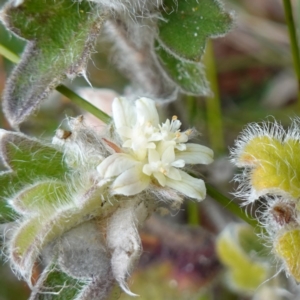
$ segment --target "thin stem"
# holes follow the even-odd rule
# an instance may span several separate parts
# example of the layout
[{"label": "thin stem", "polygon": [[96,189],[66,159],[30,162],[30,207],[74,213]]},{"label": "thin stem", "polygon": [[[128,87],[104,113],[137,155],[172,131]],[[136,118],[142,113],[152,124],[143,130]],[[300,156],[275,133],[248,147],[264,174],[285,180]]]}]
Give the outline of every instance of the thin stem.
[{"label": "thin stem", "polygon": [[247,215],[245,211],[241,209],[241,207],[225,196],[219,192],[212,186],[206,182],[207,194],[210,196],[218,202],[228,210],[255,228],[259,226],[259,225],[256,219],[250,219]]},{"label": "thin stem", "polygon": [[107,124],[111,122],[111,117],[101,110],[96,107],[80,96],[65,86],[64,85],[60,85],[56,87],[57,92],[58,91],[65,96],[69,98],[73,102],[79,106],[92,114],[98,118],[102,121]]},{"label": "thin stem", "polygon": [[297,40],[297,37],[295,25],[293,17],[291,1],[289,0],[283,0],[284,9],[285,13],[286,21],[288,27],[292,53],[295,72],[297,77],[298,87],[298,101],[300,105],[300,63],[299,48]]},{"label": "thin stem", "polygon": [[190,201],[188,201],[187,204],[187,214],[188,224],[194,226],[196,226],[200,224],[200,220],[198,210],[199,210],[199,206],[198,203]]},{"label": "thin stem", "polygon": [[4,57],[10,61],[14,63],[18,63],[20,60],[19,56],[8,49],[2,45],[0,43],[0,54]]},{"label": "thin stem", "polygon": [[[109,115],[108,115],[104,112],[96,107],[64,85],[60,85],[56,87],[56,90],[68,98],[73,102],[79,106],[92,114],[98,118],[102,121],[107,124],[110,123],[111,119]],[[9,60],[14,63],[18,63],[20,60],[19,56],[0,44],[0,54]]]},{"label": "thin stem", "polygon": [[207,119],[209,135],[211,146],[215,151],[220,152],[224,152],[225,148],[223,130],[222,117],[221,106],[218,87],[218,83],[214,56],[213,47],[211,40],[207,41],[206,49],[204,57],[204,62],[206,66],[206,74],[208,81],[211,85],[211,89],[213,94],[212,96],[206,99],[207,115]]}]

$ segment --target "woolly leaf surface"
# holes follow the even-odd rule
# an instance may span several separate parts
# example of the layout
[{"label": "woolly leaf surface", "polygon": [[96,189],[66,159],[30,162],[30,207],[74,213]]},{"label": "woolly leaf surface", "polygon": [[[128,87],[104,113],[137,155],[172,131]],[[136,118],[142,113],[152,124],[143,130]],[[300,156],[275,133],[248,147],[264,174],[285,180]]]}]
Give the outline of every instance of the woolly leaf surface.
[{"label": "woolly leaf surface", "polygon": [[39,279],[35,287],[34,291],[33,291],[29,300],[73,300],[78,293],[78,291],[85,285],[79,281],[69,276],[65,273],[60,270],[53,264],[45,269],[45,270]]},{"label": "woolly leaf surface", "polygon": [[237,163],[241,166],[248,166],[253,168],[251,174],[250,182],[254,190],[260,193],[260,195],[268,193],[288,193],[294,198],[298,199],[300,196],[300,159],[298,154],[300,150],[300,142],[296,139],[290,139],[283,142],[271,136],[259,136],[253,138],[247,142],[243,148],[241,153],[237,159]]},{"label": "woolly leaf surface", "polygon": [[44,181],[25,188],[19,193],[17,195],[11,202],[16,211],[23,213],[27,213],[38,212],[42,213],[44,212],[49,213],[49,211],[54,210],[67,202],[68,191],[67,186],[65,183],[57,181]]},{"label": "woolly leaf surface", "polygon": [[15,213],[5,200],[5,198],[7,195],[8,191],[12,186],[16,186],[18,183],[17,177],[16,179],[11,172],[3,172],[1,173],[0,174],[0,187],[1,185],[0,194],[0,222],[3,223],[8,222],[13,220],[14,218]]},{"label": "woolly leaf surface", "polygon": [[7,205],[6,200],[12,197],[12,195],[19,191],[25,186],[29,184],[34,183],[42,178],[64,179],[67,169],[63,162],[63,154],[52,147],[46,146],[34,139],[32,139],[22,134],[18,133],[1,130],[0,149],[1,158],[9,171],[0,173],[0,181],[1,185],[0,194],[0,209],[1,219],[5,221],[11,220],[13,218],[13,214],[11,210]]},{"label": "woolly leaf surface", "polygon": [[274,243],[275,251],[284,262],[286,269],[295,279],[298,283],[300,280],[300,271],[299,267],[300,263],[299,249],[300,245],[300,229],[295,229],[293,230],[287,231],[280,236]]},{"label": "woolly leaf surface", "polygon": [[217,37],[223,35],[229,31],[232,25],[232,19],[231,15],[225,12],[221,4],[216,0],[189,0],[183,1],[165,0],[163,8],[161,11],[164,20],[160,21],[158,26],[159,30],[159,41],[168,51],[180,57],[190,60],[199,62],[202,55],[204,54],[206,39],[210,37]]},{"label": "woolly leaf surface", "polygon": [[38,178],[45,177],[59,179],[63,179],[68,168],[63,164],[63,154],[54,148],[47,146],[36,140],[28,137],[22,134],[10,132],[6,132],[2,136],[0,143],[1,156],[6,164],[14,173],[19,179],[21,183],[29,183],[34,182]]},{"label": "woolly leaf surface", "polygon": [[4,110],[11,124],[17,126],[38,106],[39,102],[47,97],[49,93],[53,89],[68,76],[73,77],[78,74],[84,72],[86,64],[101,26],[103,19],[94,3],[87,1],[51,0],[24,0],[20,5],[15,6],[13,2],[9,2],[4,8],[1,16],[4,23],[10,30],[20,37],[29,41],[19,64],[15,69],[9,79],[4,94]]},{"label": "woolly leaf surface", "polygon": [[66,232],[84,221],[87,221],[95,217],[100,216],[104,218],[118,208],[118,205],[108,202],[102,202],[101,197],[102,189],[93,187],[82,191],[82,195],[78,194],[73,196],[76,203],[71,203],[62,207],[54,213],[48,210],[48,215],[45,210],[44,213],[34,217],[23,226],[18,229],[11,243],[14,250],[14,260],[17,267],[24,274],[30,277],[34,263],[41,251],[46,245]]},{"label": "woolly leaf surface", "polygon": [[202,64],[188,61],[184,61],[174,56],[161,47],[157,47],[156,52],[158,56],[162,66],[168,75],[180,88],[182,92],[194,95],[208,95],[210,91],[208,83],[206,79],[204,69]]}]

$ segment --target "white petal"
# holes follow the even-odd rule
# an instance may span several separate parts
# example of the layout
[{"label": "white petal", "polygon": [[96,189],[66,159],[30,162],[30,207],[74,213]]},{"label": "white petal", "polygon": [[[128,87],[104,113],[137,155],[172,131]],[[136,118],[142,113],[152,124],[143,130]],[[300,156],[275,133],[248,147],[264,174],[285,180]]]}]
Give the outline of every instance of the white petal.
[{"label": "white petal", "polygon": [[155,149],[156,148],[156,144],[151,142],[152,143],[148,143],[146,147],[148,149]]},{"label": "white petal", "polygon": [[145,166],[144,164],[142,171],[143,169],[143,173],[149,176],[151,176],[153,172],[150,164],[146,164]]},{"label": "white petal", "polygon": [[181,168],[185,166],[185,161],[181,159],[179,160],[174,161],[171,165],[174,167]]},{"label": "white petal", "polygon": [[154,162],[160,161],[160,157],[159,153],[155,150],[153,149],[149,149],[148,152],[148,160],[150,164]]},{"label": "white petal", "polygon": [[141,98],[136,101],[136,111],[137,121],[140,125],[141,124],[149,122],[154,126],[157,126],[159,122],[159,118],[157,110],[155,106],[155,102],[153,100],[146,98]]},{"label": "white petal", "polygon": [[133,134],[133,130],[130,128],[126,126],[122,126],[124,127],[119,127],[118,130],[118,134],[123,137],[130,138],[131,138]]},{"label": "white petal", "polygon": [[175,148],[180,151],[182,151],[186,150],[186,144],[182,143],[178,144],[176,144]]},{"label": "white petal", "polygon": [[98,165],[97,170],[101,177],[106,178],[117,176],[122,173],[139,163],[138,161],[137,161],[129,155],[124,153],[116,153],[109,156],[105,159]]},{"label": "white petal", "polygon": [[149,139],[149,141],[158,141],[162,140],[162,134],[160,132],[157,132],[153,133]]},{"label": "white petal", "polygon": [[177,171],[179,171],[182,178],[180,181],[167,178],[167,180],[166,185],[172,188],[189,197],[192,198],[199,200],[199,201],[204,199],[206,195],[206,190],[205,185],[203,180],[195,178],[180,170]]},{"label": "white petal", "polygon": [[119,97],[120,98],[115,98],[112,104],[112,109],[114,122],[117,129],[126,126],[126,127],[130,127],[135,124],[136,119],[135,115],[135,111],[133,106],[131,102],[125,98]]},{"label": "white petal", "polygon": [[160,185],[164,187],[166,183],[166,179],[165,175],[160,172],[154,172],[153,175],[157,180],[158,181]]},{"label": "white petal", "polygon": [[179,170],[175,168],[170,168],[169,173],[168,171],[167,177],[174,180],[181,180],[181,176]]},{"label": "white petal", "polygon": [[120,194],[128,196],[137,194],[147,188],[150,182],[150,177],[146,175],[142,172],[142,165],[140,164],[126,171],[117,177],[113,183],[112,188],[112,193],[115,194]]},{"label": "white petal", "polygon": [[165,163],[173,163],[175,159],[174,145],[173,147],[172,145],[170,146],[163,152],[162,156],[161,161]]},{"label": "white petal", "polygon": [[132,146],[132,141],[133,140],[129,139],[125,141],[122,145],[123,148],[131,148]]},{"label": "white petal", "polygon": [[185,151],[176,151],[176,159],[182,159],[184,160],[186,164],[209,164],[213,162],[213,151],[209,148],[198,144],[188,143],[187,142],[186,147],[187,147]]}]

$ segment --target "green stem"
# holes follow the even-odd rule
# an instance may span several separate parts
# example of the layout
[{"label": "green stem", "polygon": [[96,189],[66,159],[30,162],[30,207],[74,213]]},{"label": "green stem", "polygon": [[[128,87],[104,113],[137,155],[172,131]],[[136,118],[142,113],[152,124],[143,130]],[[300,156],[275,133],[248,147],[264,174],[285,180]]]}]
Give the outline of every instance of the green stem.
[{"label": "green stem", "polygon": [[286,21],[288,27],[292,53],[295,72],[297,77],[298,87],[298,103],[300,106],[300,63],[299,48],[297,40],[297,36],[293,17],[291,1],[289,0],[283,0],[284,9],[285,13]]},{"label": "green stem", "polygon": [[200,224],[200,220],[198,210],[199,210],[199,206],[198,203],[190,201],[188,201],[187,204],[187,214],[188,224],[194,226],[196,226]]},{"label": "green stem", "polygon": [[0,43],[0,54],[4,57],[10,61],[14,63],[18,63],[20,60],[19,56],[8,49],[2,45]]},{"label": "green stem", "polygon": [[232,213],[240,218],[255,228],[259,226],[259,224],[256,219],[250,219],[247,215],[245,211],[241,209],[241,207],[225,196],[219,192],[212,186],[206,182],[207,194],[210,196]]},{"label": "green stem", "polygon": [[[111,122],[111,117],[101,110],[96,107],[80,96],[71,90],[67,87],[63,85],[56,86],[56,90],[68,98],[73,102],[79,106],[92,114],[98,118],[102,121],[107,124]],[[20,60],[19,56],[0,44],[0,54],[9,60],[14,63],[18,63]]]},{"label": "green stem", "polygon": [[207,113],[207,119],[209,135],[211,146],[216,152],[224,152],[225,148],[223,130],[222,117],[221,106],[218,87],[218,82],[217,78],[215,62],[214,57],[213,45],[211,40],[207,41],[206,49],[204,57],[204,62],[206,66],[206,74],[208,81],[211,85],[211,89],[213,94],[212,96],[206,99]]},{"label": "green stem", "polygon": [[58,91],[65,96],[69,98],[73,102],[79,106],[92,114],[98,118],[102,121],[107,124],[111,122],[111,117],[87,101],[71,90],[65,86],[64,85],[60,85],[56,87],[57,92]]}]

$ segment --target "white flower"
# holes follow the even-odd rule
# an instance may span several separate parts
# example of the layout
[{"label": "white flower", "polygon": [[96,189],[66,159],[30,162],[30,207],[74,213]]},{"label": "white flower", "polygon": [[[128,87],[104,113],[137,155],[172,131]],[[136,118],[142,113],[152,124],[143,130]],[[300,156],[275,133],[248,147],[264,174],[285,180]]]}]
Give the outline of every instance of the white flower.
[{"label": "white flower", "polygon": [[117,133],[122,141],[122,149],[123,153],[115,153],[103,160],[97,168],[100,178],[104,180],[111,179],[111,190],[112,194],[120,194],[129,196],[137,194],[150,187],[160,186],[161,187],[169,187],[189,197],[201,200],[205,197],[206,191],[203,180],[194,178],[181,169],[187,164],[210,164],[213,160],[213,151],[205,146],[189,143],[185,143],[188,141],[190,130],[180,133],[181,122],[175,117],[160,125],[157,111],[155,106],[155,102],[150,99],[144,98],[139,99],[133,104],[124,98],[116,98],[113,103],[113,119]]},{"label": "white flower", "polygon": [[147,153],[147,149],[156,149],[155,141],[161,140],[158,127],[159,119],[155,104],[152,100],[145,98],[138,99],[135,103],[135,107],[127,100],[124,98],[116,98],[113,103],[112,107],[114,122],[118,133],[123,142],[123,148],[131,148],[138,159],[142,159],[146,157]]},{"label": "white flower", "polygon": [[186,145],[184,144],[188,141],[191,130],[181,133],[180,130],[181,123],[177,118],[177,116],[173,116],[171,122],[168,118],[161,126],[159,125],[162,140],[164,141],[168,141],[173,142],[175,148],[179,150],[186,150]]},{"label": "white flower", "polygon": [[180,171],[176,168],[182,168],[185,164],[184,160],[175,160],[174,147],[170,146],[162,153],[160,153],[156,150],[150,149],[148,153],[148,159],[149,163],[143,166],[143,173],[149,176],[153,175],[154,178],[158,181],[160,185],[164,187],[167,183],[167,177],[176,180],[181,180]]}]

